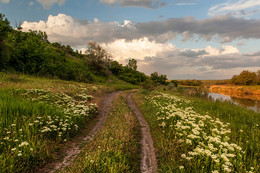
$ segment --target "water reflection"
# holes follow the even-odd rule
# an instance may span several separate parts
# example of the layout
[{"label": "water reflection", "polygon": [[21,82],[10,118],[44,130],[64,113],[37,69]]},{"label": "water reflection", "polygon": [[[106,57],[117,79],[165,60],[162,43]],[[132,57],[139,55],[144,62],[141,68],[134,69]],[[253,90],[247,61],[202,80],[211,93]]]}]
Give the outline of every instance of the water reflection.
[{"label": "water reflection", "polygon": [[218,100],[221,101],[227,101],[246,108],[251,109],[257,112],[260,112],[260,100],[259,96],[245,95],[239,95],[237,96],[233,94],[231,95],[225,95],[220,93],[208,92],[210,91],[203,89],[205,88],[199,88],[191,87],[187,88],[185,87],[180,90],[182,94],[192,96],[199,97],[207,99],[210,99],[214,101]]},{"label": "water reflection", "polygon": [[217,93],[213,93],[209,92],[208,94],[208,98],[209,98],[215,101],[217,100],[224,101],[228,101],[235,104],[246,108],[251,109],[257,112],[260,112],[260,101],[250,99],[246,98],[236,97],[232,97],[230,96]]}]

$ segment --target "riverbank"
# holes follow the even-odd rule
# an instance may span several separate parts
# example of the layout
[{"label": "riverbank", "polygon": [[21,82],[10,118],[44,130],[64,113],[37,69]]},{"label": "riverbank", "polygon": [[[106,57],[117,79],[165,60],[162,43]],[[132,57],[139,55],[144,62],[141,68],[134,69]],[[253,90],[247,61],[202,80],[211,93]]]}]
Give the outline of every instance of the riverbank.
[{"label": "riverbank", "polygon": [[212,85],[211,87],[210,85],[209,91],[212,92],[218,93],[231,96],[232,97],[243,98],[247,98],[255,100],[260,100],[260,85],[248,86],[242,86],[224,85]]}]

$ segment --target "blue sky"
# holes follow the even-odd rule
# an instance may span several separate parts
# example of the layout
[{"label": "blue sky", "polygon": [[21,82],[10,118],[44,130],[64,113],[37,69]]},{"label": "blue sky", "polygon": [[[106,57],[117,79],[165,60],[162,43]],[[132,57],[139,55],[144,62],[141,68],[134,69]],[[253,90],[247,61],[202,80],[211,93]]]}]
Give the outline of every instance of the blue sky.
[{"label": "blue sky", "polygon": [[13,27],[22,24],[23,31],[28,31],[29,29],[46,31],[49,37],[50,41],[65,44],[69,44],[76,49],[86,49],[88,41],[95,41],[100,44],[112,54],[114,58],[124,64],[130,58],[134,58],[138,60],[138,70],[142,71],[149,74],[155,71],[166,75],[171,79],[225,79],[244,70],[256,71],[260,65],[260,0],[214,0],[0,0],[0,12],[6,15]]}]

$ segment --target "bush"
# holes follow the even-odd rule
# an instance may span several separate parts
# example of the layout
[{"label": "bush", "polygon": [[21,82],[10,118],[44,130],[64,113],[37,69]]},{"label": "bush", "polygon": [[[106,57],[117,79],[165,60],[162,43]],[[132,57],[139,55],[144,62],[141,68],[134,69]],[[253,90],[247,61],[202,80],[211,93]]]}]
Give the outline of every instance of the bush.
[{"label": "bush", "polygon": [[234,75],[231,80],[232,83],[236,85],[253,85],[257,84],[257,78],[256,73],[247,71],[248,70],[246,70],[242,71],[239,75]]}]

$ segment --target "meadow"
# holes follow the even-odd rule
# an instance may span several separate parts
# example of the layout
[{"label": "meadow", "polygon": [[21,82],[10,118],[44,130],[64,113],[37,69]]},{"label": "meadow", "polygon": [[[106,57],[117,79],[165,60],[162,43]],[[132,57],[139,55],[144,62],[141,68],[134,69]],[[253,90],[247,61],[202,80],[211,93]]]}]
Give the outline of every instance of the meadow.
[{"label": "meadow", "polygon": [[135,97],[138,104],[151,128],[155,146],[157,150],[158,168],[159,172],[249,172],[259,172],[260,169],[259,164],[260,154],[259,147],[260,139],[259,135],[260,129],[260,116],[255,112],[238,107],[229,103],[217,102],[211,102],[197,98],[189,98],[177,95],[154,92],[150,93],[140,93]]},{"label": "meadow", "polygon": [[60,152],[60,146],[63,145],[73,137],[79,134],[93,118],[97,112],[97,103],[100,96],[107,92],[132,88],[137,86],[128,85],[124,82],[120,82],[116,79],[109,83],[103,83],[102,85],[73,82],[54,79],[41,78],[25,75],[16,74],[0,73],[0,115],[0,168],[2,172],[16,172],[33,170],[44,165],[48,162],[57,159],[55,153]]}]

